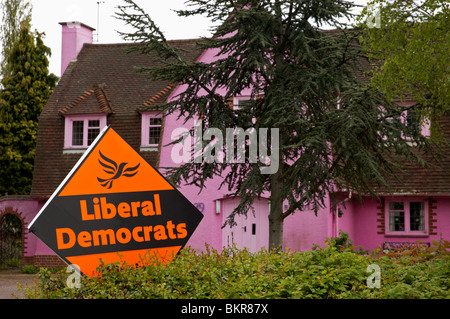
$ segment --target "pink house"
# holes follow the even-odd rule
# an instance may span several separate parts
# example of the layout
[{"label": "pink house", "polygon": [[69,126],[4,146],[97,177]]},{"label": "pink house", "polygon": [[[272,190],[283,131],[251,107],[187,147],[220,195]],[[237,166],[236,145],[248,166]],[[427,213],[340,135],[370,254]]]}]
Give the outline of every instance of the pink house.
[{"label": "pink house", "polygon": [[[41,114],[39,125],[32,190],[29,196],[0,197],[0,223],[5,214],[17,214],[23,223],[23,249],[22,264],[61,265],[61,260],[37,238],[26,229],[28,225],[104,126],[110,125],[153,166],[159,169],[179,165],[172,154],[174,146],[165,146],[174,140],[173,132],[181,128],[191,129],[195,123],[177,120],[177,114],[165,116],[158,111],[158,106],[175,96],[182,87],[174,87],[161,81],[151,81],[134,71],[135,66],[147,66],[157,63],[149,57],[127,51],[133,44],[92,44],[92,28],[82,24],[61,23],[63,32],[62,77]],[[354,244],[365,249],[388,248],[420,240],[429,244],[433,239],[450,238],[450,161],[442,161],[440,167],[430,170],[414,168],[401,175],[401,181],[393,185],[394,195],[389,195],[385,190],[379,189],[379,199],[365,198],[361,204],[356,196],[347,197],[336,207],[332,207],[329,197],[324,201],[330,203],[315,216],[314,211],[306,210],[287,217],[284,224],[284,247],[294,250],[309,250],[316,244],[323,245],[325,238],[338,236],[340,230],[348,233]],[[187,245],[201,251],[207,244],[219,250],[233,244],[240,248],[247,247],[250,251],[255,252],[268,245],[268,223],[269,205],[268,196],[254,202],[255,213],[238,219],[235,228],[221,228],[226,218],[238,203],[238,199],[226,198],[226,190],[219,190],[221,179],[208,180],[206,190],[201,193],[193,186],[181,186],[180,190],[205,216]],[[187,59],[207,62],[216,57],[213,51],[200,52],[195,40],[170,41],[172,45],[185,49]],[[450,114],[440,119],[446,138],[450,140]],[[234,97],[233,105],[238,106],[240,100],[248,99],[251,94]],[[450,156],[450,147],[446,151]]]}]

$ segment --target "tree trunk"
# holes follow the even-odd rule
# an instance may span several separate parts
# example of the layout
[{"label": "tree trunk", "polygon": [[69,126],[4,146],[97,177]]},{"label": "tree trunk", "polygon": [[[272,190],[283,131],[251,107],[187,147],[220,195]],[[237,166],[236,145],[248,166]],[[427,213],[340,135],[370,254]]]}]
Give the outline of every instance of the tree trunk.
[{"label": "tree trunk", "polygon": [[282,165],[280,165],[277,173],[271,175],[271,187],[270,207],[269,218],[269,249],[281,249],[283,241],[283,220],[282,216],[283,212],[283,203],[281,195],[281,184],[280,177],[282,173]]}]

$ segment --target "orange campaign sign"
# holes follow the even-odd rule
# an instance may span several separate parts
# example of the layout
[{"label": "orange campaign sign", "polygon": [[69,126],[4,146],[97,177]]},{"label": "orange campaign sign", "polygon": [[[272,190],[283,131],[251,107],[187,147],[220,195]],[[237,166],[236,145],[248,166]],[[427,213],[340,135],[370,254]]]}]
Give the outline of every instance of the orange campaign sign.
[{"label": "orange campaign sign", "polygon": [[148,254],[156,256],[166,262],[171,260],[186,244],[203,217],[202,213],[191,203],[110,127],[106,127],[99,135],[30,224],[29,229],[51,249],[69,264],[79,265],[81,273],[93,277],[101,261],[107,264],[121,260],[130,265],[138,264]]}]

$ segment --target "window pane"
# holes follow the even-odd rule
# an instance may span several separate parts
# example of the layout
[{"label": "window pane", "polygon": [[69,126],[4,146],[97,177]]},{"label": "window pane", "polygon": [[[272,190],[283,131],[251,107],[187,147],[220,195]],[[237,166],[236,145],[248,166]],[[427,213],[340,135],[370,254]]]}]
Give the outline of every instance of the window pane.
[{"label": "window pane", "polygon": [[100,129],[90,129],[92,128],[88,129],[88,145],[91,145],[92,143],[98,135],[100,133]]},{"label": "window pane", "polygon": [[160,137],[160,133],[161,129],[160,127],[150,127],[149,130],[149,144],[151,145],[155,145],[159,144]]},{"label": "window pane", "polygon": [[238,109],[241,109],[246,107],[250,107],[253,103],[253,101],[249,99],[245,99],[247,100],[239,100],[238,103]]},{"label": "window pane", "polygon": [[93,128],[99,128],[100,126],[100,120],[89,120],[89,122],[88,127]]},{"label": "window pane", "polygon": [[390,231],[403,231],[405,230],[404,225],[404,212],[402,211],[396,211],[394,212],[390,212],[390,218],[389,225]]},{"label": "window pane", "polygon": [[410,205],[410,230],[413,231],[423,231],[425,227],[424,222],[424,203],[422,202],[411,202]]},{"label": "window pane", "polygon": [[162,118],[150,118],[150,125],[153,126],[153,125],[160,126],[162,122]]},{"label": "window pane", "polygon": [[408,135],[414,135],[418,133],[419,133],[420,125],[419,117],[414,109],[411,109],[407,111],[407,121]]},{"label": "window pane", "polygon": [[83,144],[83,137],[84,125],[84,121],[73,121],[72,136],[72,145],[75,146],[82,146]]},{"label": "window pane", "polygon": [[390,202],[390,210],[403,210],[404,208],[404,203],[402,202]]}]

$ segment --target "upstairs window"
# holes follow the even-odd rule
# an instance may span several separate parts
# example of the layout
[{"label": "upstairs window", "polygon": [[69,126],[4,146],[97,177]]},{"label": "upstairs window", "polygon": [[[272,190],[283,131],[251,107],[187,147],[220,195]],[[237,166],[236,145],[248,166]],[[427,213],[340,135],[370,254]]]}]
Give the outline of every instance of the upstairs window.
[{"label": "upstairs window", "polygon": [[64,148],[69,150],[72,149],[76,150],[81,149],[83,150],[88,148],[93,142],[100,132],[106,125],[106,115],[73,115],[71,116],[66,116],[65,121],[65,137]]},{"label": "upstairs window", "polygon": [[430,133],[430,127],[429,123],[423,121],[417,109],[421,106],[415,105],[414,106],[405,111],[400,117],[400,118],[396,120],[406,124],[407,131],[405,133],[405,139],[411,138],[420,134],[425,137],[429,137]]},{"label": "upstairs window", "polygon": [[413,109],[409,109],[406,114],[406,125],[408,130],[407,135],[410,136],[415,136],[419,134],[424,134],[422,135],[426,136],[425,130],[423,133],[422,131],[420,123],[420,118],[416,111]]},{"label": "upstairs window", "polygon": [[141,143],[142,148],[158,149],[162,135],[162,113],[158,111],[153,111],[155,112],[150,112],[142,113],[142,120]]},{"label": "upstairs window", "polygon": [[253,101],[250,96],[242,96],[240,97],[234,97],[233,102],[233,109],[237,114],[237,115],[241,117],[240,123],[242,124],[242,128],[246,129],[252,127],[253,127],[256,122],[257,119],[249,114],[242,111],[241,110],[245,109],[245,108],[250,106],[254,103],[254,99]]}]

